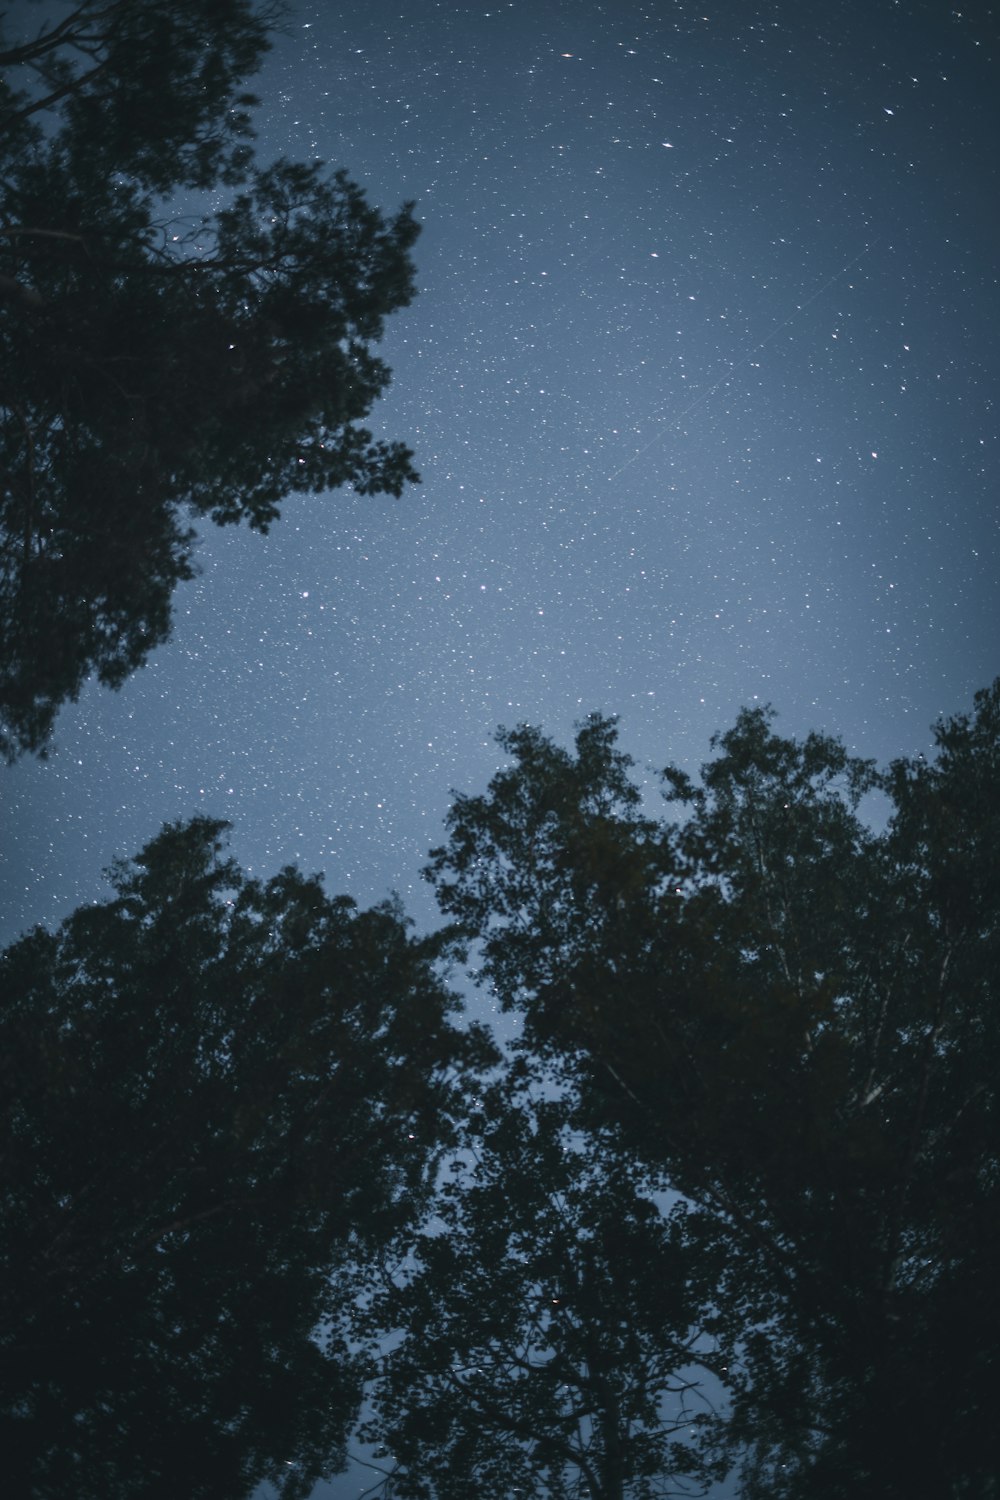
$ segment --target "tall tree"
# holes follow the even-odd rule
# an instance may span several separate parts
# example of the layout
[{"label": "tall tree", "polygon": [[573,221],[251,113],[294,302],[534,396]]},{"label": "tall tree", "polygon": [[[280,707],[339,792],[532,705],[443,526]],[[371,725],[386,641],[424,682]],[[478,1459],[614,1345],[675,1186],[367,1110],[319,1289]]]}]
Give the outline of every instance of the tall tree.
[{"label": "tall tree", "polygon": [[705,1371],[722,1372],[711,1258],[690,1231],[682,1205],[666,1215],[641,1172],[608,1141],[574,1128],[571,1101],[556,1094],[523,1059],[478,1099],[463,1151],[442,1178],[426,1228],[368,1304],[368,1326],[403,1336],[381,1359],[363,1436],[392,1456],[386,1492],[410,1500],[468,1500],[484,1494],[568,1500],[655,1500],[659,1497],[702,1494],[718,1470],[706,1453],[719,1386]]},{"label": "tall tree", "polygon": [[439,1153],[450,1142],[463,1071],[493,1055],[481,1032],[455,1030],[448,1017],[457,1004],[435,976],[435,945],[411,939],[397,910],[386,905],[364,913],[289,867],[265,884],[245,877],[222,850],[223,824],[203,818],[165,828],[134,861],[114,868],[115,898],[77,911],[54,935],[38,928],[0,955],[0,1444],[8,1493],[36,1497],[162,1495],[245,1498],[266,1477],[286,1496],[307,1496],[318,1477],[340,1467],[345,1430],[358,1410],[361,1371],[344,1340],[340,1285],[347,1267],[420,1213]]},{"label": "tall tree", "polygon": [[58,708],[93,674],[117,687],[169,636],[172,589],[192,574],[192,517],[268,530],[287,494],[353,485],[362,494],[399,493],[417,477],[406,445],[375,439],[361,423],[391,379],[374,350],[389,316],[415,294],[410,251],[418,233],[410,205],[385,219],[344,173],[281,160],[265,168],[254,161],[244,77],[258,65],[276,16],[246,1],[85,0],[61,22],[18,44],[0,44],[7,77],[0,87],[0,706],[0,753],[44,752]]},{"label": "tall tree", "polygon": [[[647,818],[610,720],[594,718],[581,727],[574,756],[526,727],[501,736],[512,761],[483,797],[460,798],[452,811],[449,844],[435,852],[430,872],[442,905],[484,949],[483,981],[525,1019],[525,1045],[555,1057],[576,1081],[590,1118],[613,1127],[703,1215],[728,1266],[719,1302],[744,1319],[734,1438],[749,1449],[746,1495],[985,1494],[1000,1467],[997,1433],[988,1411],[989,1368],[1000,1333],[1000,1309],[992,1271],[1000,1245],[997,993],[1000,682],[977,696],[974,714],[940,724],[932,763],[900,761],[882,774],[821,734],[798,742],[775,735],[765,710],[743,712],[696,784],[675,768],[665,773],[667,797],[686,817]],[[860,798],[876,788],[890,799],[889,826],[875,834],[859,817]]]}]

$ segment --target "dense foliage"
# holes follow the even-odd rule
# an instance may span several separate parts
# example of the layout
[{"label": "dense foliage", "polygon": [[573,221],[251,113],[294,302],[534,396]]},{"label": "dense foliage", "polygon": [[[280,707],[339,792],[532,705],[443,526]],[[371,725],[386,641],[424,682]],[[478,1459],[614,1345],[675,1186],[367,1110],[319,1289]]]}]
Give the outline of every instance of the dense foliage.
[{"label": "dense foliage", "polygon": [[[975,712],[939,724],[935,760],[898,761],[881,774],[826,736],[780,739],[763,710],[743,711],[695,785],[676,769],[665,772],[667,796],[683,815],[658,821],[644,815],[611,721],[595,717],[581,727],[574,756],[526,727],[500,737],[513,762],[481,797],[461,797],[452,810],[450,843],[435,853],[430,871],[442,906],[483,949],[482,981],[524,1019],[524,1050],[554,1059],[576,1091],[579,1122],[613,1130],[620,1145],[686,1197],[725,1270],[714,1293],[721,1316],[739,1323],[731,1437],[744,1453],[746,1496],[987,1495],[1000,1466],[990,1378],[1000,1337],[1000,1163],[998,977],[1000,933],[1000,681],[976,696]],[[859,799],[877,789],[889,802],[887,827],[875,833],[858,816]]]},{"label": "dense foliage", "polygon": [[652,1181],[606,1137],[574,1128],[566,1100],[524,1055],[475,1101],[463,1149],[441,1178],[432,1217],[398,1269],[376,1281],[364,1321],[370,1329],[404,1329],[406,1337],[381,1364],[364,1433],[392,1452],[393,1494],[411,1500],[471,1500],[483,1494],[602,1500],[628,1495],[638,1500],[695,1493],[721,1469],[705,1452],[721,1426],[712,1403],[727,1372],[720,1319],[710,1310],[717,1267],[680,1202],[665,1214]]},{"label": "dense foliage", "polygon": [[[363,913],[290,868],[265,884],[245,877],[222,853],[223,825],[204,818],[166,828],[134,861],[114,868],[114,899],[80,910],[53,935],[37,928],[0,955],[0,1428],[7,1483],[16,1494],[249,1496],[263,1476],[297,1496],[337,1466],[366,1385],[362,1436],[381,1453],[385,1492],[412,1500],[468,1500],[485,1492],[565,1500],[646,1500],[699,1490],[734,1460],[745,1497],[989,1497],[1000,1463],[991,1379],[1000,1332],[1000,1153],[998,1016],[1000,679],[964,714],[937,725],[937,753],[876,770],[824,735],[782,739],[764,710],[743,711],[696,782],[674,768],[664,773],[668,816],[650,816],[608,718],[586,720],[571,752],[525,726],[500,736],[510,760],[482,796],[459,797],[429,871],[452,928],[416,942],[394,906]],[[503,1063],[480,1029],[456,1030],[439,969],[471,942],[481,985],[524,1022]],[[860,814],[873,793],[885,813],[875,829]]]},{"label": "dense foliage", "polygon": [[410,302],[415,288],[409,252],[419,232],[409,206],[385,219],[342,172],[283,161],[261,167],[253,157],[246,77],[259,66],[277,17],[248,0],[84,0],[60,21],[51,18],[26,39],[0,36],[0,665],[0,754],[45,751],[57,712],[92,673],[118,687],[170,633],[170,599],[178,581],[192,577],[192,517],[267,529],[288,494],[352,484],[360,493],[399,492],[416,475],[404,444],[376,440],[361,423],[389,381],[389,370],[373,352],[387,315]]},{"label": "dense foliage", "polygon": [[265,884],[246,878],[220,850],[224,824],[198,819],[165,829],[133,862],[116,867],[114,900],[81,909],[53,935],[37,928],[0,957],[0,1433],[5,1493],[24,1497],[249,1496],[266,1476],[288,1495],[308,1496],[317,1477],[341,1466],[346,1431],[359,1406],[361,1369],[345,1342],[342,1284],[352,1263],[415,1220],[461,1104],[457,1081],[469,1062],[492,1055],[481,1034],[456,1032],[448,1017],[455,1003],[434,974],[435,945],[414,941],[391,906],[359,913],[348,898],[328,898],[319,883],[288,868]]}]

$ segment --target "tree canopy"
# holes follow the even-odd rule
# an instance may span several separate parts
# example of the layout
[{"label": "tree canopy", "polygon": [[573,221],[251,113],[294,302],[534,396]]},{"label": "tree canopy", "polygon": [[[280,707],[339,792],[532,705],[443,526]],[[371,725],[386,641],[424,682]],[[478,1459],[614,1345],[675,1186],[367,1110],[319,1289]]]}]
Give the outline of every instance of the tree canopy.
[{"label": "tree canopy", "polygon": [[63,19],[20,41],[0,38],[0,459],[0,750],[8,759],[47,748],[58,708],[91,676],[118,687],[170,633],[170,600],[177,582],[192,576],[192,518],[268,529],[288,494],[351,485],[362,494],[399,493],[417,477],[406,445],[374,438],[363,422],[391,375],[374,351],[388,315],[409,303],[415,291],[410,251],[419,231],[410,205],[384,218],[344,172],[281,160],[263,167],[255,160],[245,79],[260,63],[279,13],[243,0],[84,0]]},{"label": "tree canopy", "polygon": [[[430,871],[442,908],[482,950],[481,980],[524,1019],[523,1049],[552,1057],[577,1087],[580,1120],[610,1128],[696,1208],[727,1269],[716,1290],[720,1309],[742,1320],[731,1435],[746,1457],[745,1495],[979,1494],[1000,1469],[989,1374],[1000,1332],[997,1292],[1000,1034],[997,1028],[1000,681],[976,696],[975,713],[939,723],[935,760],[900,760],[881,773],[825,735],[781,739],[765,710],[744,710],[696,784],[675,768],[663,773],[667,799],[681,815],[658,820],[645,816],[612,720],[594,717],[581,726],[573,755],[526,726],[500,735],[511,761],[483,796],[458,798],[450,816],[450,841],[434,853]],[[876,833],[859,817],[859,799],[877,789],[889,802],[888,826]]]},{"label": "tree canopy", "polygon": [[[699,1491],[731,1461],[742,1467],[742,1500],[989,1495],[1000,1465],[991,1380],[1000,1330],[1000,1136],[998,1031],[1000,680],[936,729],[936,752],[878,769],[829,736],[781,737],[768,710],[744,710],[696,779],[668,767],[665,816],[652,816],[611,718],[585,720],[570,751],[526,725],[500,734],[508,760],[483,795],[458,797],[428,871],[449,927],[416,940],[393,904],[365,912],[289,867],[266,883],[245,877],[223,851],[224,824],[205,818],[171,826],[113,873],[114,898],[78,911],[54,934],[37,928],[0,955],[0,1428],[9,1487],[44,1497],[154,1493],[248,1498],[263,1477],[295,1497],[343,1461],[345,1437],[367,1392],[361,1435],[386,1450],[384,1492],[409,1500],[467,1500],[485,1492],[553,1500],[646,1500]],[[506,1055],[467,1023],[442,976],[465,947],[487,994],[524,1021]]]},{"label": "tree canopy", "polygon": [[8,1493],[44,1497],[162,1494],[245,1498],[267,1477],[287,1496],[307,1496],[318,1477],[340,1467],[345,1436],[360,1400],[361,1370],[347,1344],[339,1276],[417,1215],[462,1105],[459,1078],[493,1054],[482,1032],[453,1027],[454,1000],[433,971],[437,945],[412,939],[392,906],[363,912],[290,868],[265,883],[246,878],[222,850],[223,824],[201,818],[165,829],[133,861],[114,868],[115,898],[80,910],[53,935],[37,928],[0,957],[0,1110],[0,1444]]},{"label": "tree canopy", "polygon": [[391,1274],[384,1273],[367,1303],[366,1325],[404,1335],[380,1364],[363,1433],[384,1446],[392,1494],[407,1500],[471,1500],[478,1495],[543,1495],[556,1500],[652,1500],[700,1493],[721,1468],[710,1451],[720,1423],[711,1401],[727,1371],[720,1321],[712,1306],[715,1267],[681,1204],[664,1214],[653,1184],[606,1138],[574,1128],[568,1102],[523,1055],[476,1099],[462,1147],[440,1179],[426,1227]]}]

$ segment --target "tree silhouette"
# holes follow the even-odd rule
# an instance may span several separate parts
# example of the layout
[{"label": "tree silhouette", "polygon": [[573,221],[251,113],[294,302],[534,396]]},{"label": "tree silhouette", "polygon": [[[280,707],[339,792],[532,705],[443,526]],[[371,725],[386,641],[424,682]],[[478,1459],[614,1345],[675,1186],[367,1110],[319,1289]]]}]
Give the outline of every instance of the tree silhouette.
[{"label": "tree silhouette", "polygon": [[243,1498],[267,1477],[287,1496],[303,1496],[342,1461],[344,1433],[357,1411],[362,1371],[345,1343],[341,1284],[351,1265],[418,1215],[462,1098],[458,1083],[469,1064],[493,1055],[477,1028],[458,1033],[448,1019],[456,1003],[434,975],[435,945],[412,940],[392,906],[359,913],[348,898],[327,898],[318,880],[286,869],[265,884],[246,878],[220,848],[225,825],[200,818],[166,828],[134,861],[114,868],[115,899],[79,910],[53,935],[38,928],[0,955],[0,1056],[3,1148],[0,1158],[0,1435],[10,1494],[101,1499],[138,1493]]},{"label": "tree silhouette", "polygon": [[[131,1495],[139,1472],[149,1492],[242,1498],[267,1477],[293,1497],[337,1465],[367,1378],[375,1398],[365,1435],[390,1447],[393,1490],[408,1500],[458,1500],[488,1492],[646,1500],[703,1483],[729,1455],[743,1458],[743,1497],[988,1495],[1000,1464],[990,1381],[1000,1329],[998,1035],[1000,679],[964,714],[938,724],[936,753],[877,770],[825,735],[780,738],[766,710],[743,711],[696,782],[674,768],[664,773],[669,816],[648,816],[610,719],[588,719],[570,753],[528,727],[501,735],[510,760],[483,796],[458,798],[429,872],[453,928],[416,942],[393,905],[362,913],[290,868],[266,883],[246,879],[221,850],[224,825],[205,818],[170,827],[114,875],[115,898],[77,912],[55,935],[37,929],[0,955],[0,1428],[9,1487],[43,1497]],[[454,1028],[437,964],[476,941],[483,983],[525,1022],[504,1072],[482,1030]],[[697,1364],[724,1380],[726,1421],[689,1422]],[[890,810],[883,828],[865,826],[860,800],[877,790]],[[389,1328],[401,1339],[379,1362],[361,1340]]]},{"label": "tree silhouette", "polygon": [[[192,517],[268,530],[287,494],[352,485],[362,494],[399,493],[417,477],[404,444],[374,439],[362,423],[391,376],[374,352],[387,315],[411,301],[414,289],[410,250],[419,231],[409,206],[385,219],[342,171],[327,175],[319,164],[255,164],[243,78],[257,66],[275,18],[244,0],[190,0],[164,7],[155,0],[84,1],[64,22],[0,53],[14,80],[0,87],[0,606],[0,750],[8,757],[46,750],[59,705],[75,697],[89,674],[116,688],[169,636],[172,589],[192,574]],[[223,206],[206,212],[194,207],[209,191]]]},{"label": "tree silhouette", "polygon": [[[746,1496],[980,1494],[1000,1469],[989,1373],[1000,1331],[995,1272],[999,1244],[998,1016],[1000,683],[977,695],[975,713],[939,724],[934,762],[899,761],[881,774],[821,734],[796,742],[775,735],[767,711],[743,711],[696,784],[676,769],[664,773],[668,797],[687,818],[647,818],[610,720],[594,717],[581,727],[573,755],[526,727],[500,736],[513,764],[496,776],[486,796],[459,798],[450,814],[450,842],[435,852],[430,872],[443,910],[483,946],[482,981],[524,1018],[524,1049],[555,1059],[575,1082],[594,1126],[603,1125],[685,1196],[718,1249],[720,1309],[741,1320],[731,1437],[746,1453]],[[875,788],[888,797],[892,815],[883,833],[868,829],[857,814],[860,798]]]},{"label": "tree silhouette", "polygon": [[714,1353],[721,1328],[710,1306],[715,1284],[710,1256],[690,1231],[682,1205],[666,1216],[633,1163],[604,1140],[575,1128],[573,1099],[556,1095],[523,1059],[479,1098],[462,1154],[454,1160],[430,1207],[428,1223],[394,1277],[387,1277],[368,1304],[368,1327],[405,1334],[380,1361],[363,1436],[392,1456],[386,1492],[411,1500],[469,1500],[484,1493],[569,1500],[643,1500],[702,1493],[719,1471],[705,1452],[714,1417],[705,1393],[706,1368],[721,1373],[725,1359]]}]

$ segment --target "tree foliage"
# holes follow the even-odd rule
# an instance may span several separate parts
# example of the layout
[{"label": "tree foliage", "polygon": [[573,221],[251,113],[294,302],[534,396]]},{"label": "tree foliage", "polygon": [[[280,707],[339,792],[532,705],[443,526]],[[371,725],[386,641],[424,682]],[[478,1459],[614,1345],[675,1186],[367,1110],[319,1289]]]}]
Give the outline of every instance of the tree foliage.
[{"label": "tree foliage", "polygon": [[[977,696],[974,714],[940,723],[934,761],[899,761],[881,774],[827,736],[781,739],[765,710],[743,711],[696,784],[675,768],[665,772],[666,797],[681,816],[647,818],[610,720],[594,717],[580,728],[574,756],[527,727],[500,735],[511,760],[484,796],[459,798],[451,813],[450,838],[429,867],[442,906],[483,949],[482,981],[524,1019],[524,1048],[553,1057],[579,1089],[581,1119],[614,1128],[642,1162],[663,1173],[701,1216],[728,1268],[718,1287],[720,1308],[743,1320],[733,1439],[747,1454],[746,1495],[979,1494],[1000,1469],[989,1372],[1000,1330],[994,1270],[1000,1245],[997,1002],[1000,682]],[[859,817],[859,799],[875,789],[890,801],[887,827],[875,833]]]},{"label": "tree foliage", "polygon": [[246,878],[221,849],[225,824],[200,818],[167,828],[133,861],[114,868],[115,898],[78,911],[54,935],[37,928],[0,956],[2,1111],[0,1175],[0,1439],[9,1494],[101,1500],[140,1493],[243,1498],[266,1476],[288,1496],[307,1496],[316,1478],[340,1466],[346,1429],[358,1409],[361,1372],[345,1342],[341,1284],[347,1268],[420,1212],[438,1155],[451,1139],[461,1073],[492,1055],[481,1033],[456,1031],[448,1018],[456,1003],[434,974],[436,946],[413,940],[391,905],[364,912],[289,868],[266,883]]},{"label": "tree foliage", "polygon": [[362,422],[389,381],[390,371],[374,353],[387,317],[414,296],[411,248],[418,232],[410,206],[385,219],[343,172],[284,161],[261,167],[254,159],[244,78],[258,66],[276,17],[245,0],[87,1],[22,44],[0,43],[6,79],[0,88],[0,579],[0,748],[7,757],[46,749],[59,705],[75,697],[89,674],[116,688],[169,636],[171,592],[192,573],[193,517],[267,530],[288,494],[352,485],[362,494],[399,493],[417,477],[404,444],[375,439]]},{"label": "tree foliage", "polygon": [[[294,1497],[337,1465],[366,1380],[372,1399],[362,1431],[389,1451],[387,1491],[408,1500],[465,1500],[484,1492],[565,1500],[647,1500],[699,1488],[731,1457],[743,1463],[743,1500],[857,1495],[988,1497],[1000,1464],[990,1391],[1000,1328],[1000,1139],[998,1030],[1000,679],[965,713],[938,724],[935,753],[876,769],[827,736],[780,737],[768,710],[743,711],[696,780],[668,767],[665,817],[651,816],[609,719],[592,716],[568,751],[526,726],[500,735],[509,758],[484,795],[460,797],[428,871],[451,928],[416,942],[394,905],[363,912],[289,868],[266,883],[246,878],[222,851],[224,825],[205,818],[167,828],[133,861],[114,868],[114,898],[79,911],[53,935],[37,929],[0,955],[0,1429],[9,1488],[43,1497],[148,1492],[243,1498],[266,1476]],[[474,942],[481,984],[524,1023],[504,1069],[482,1030],[456,1030],[438,965]],[[725,1389],[721,1411],[696,1423],[693,1386],[709,1372]],[[886,810],[877,828],[861,816],[871,793]],[[375,1354],[370,1341],[391,1328],[395,1342]]]},{"label": "tree foliage", "polygon": [[666,1216],[633,1164],[606,1141],[572,1128],[572,1112],[531,1067],[514,1066],[478,1098],[462,1152],[441,1180],[426,1227],[395,1274],[387,1277],[368,1304],[367,1326],[404,1335],[381,1360],[364,1434],[387,1451],[391,1477],[386,1492],[411,1500],[470,1500],[485,1493],[508,1496],[544,1495],[554,1500],[647,1500],[700,1493],[717,1471],[706,1451],[713,1410],[705,1388],[706,1369],[720,1373],[711,1256],[690,1234],[682,1205]]}]

